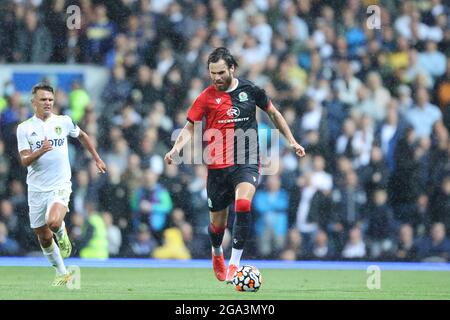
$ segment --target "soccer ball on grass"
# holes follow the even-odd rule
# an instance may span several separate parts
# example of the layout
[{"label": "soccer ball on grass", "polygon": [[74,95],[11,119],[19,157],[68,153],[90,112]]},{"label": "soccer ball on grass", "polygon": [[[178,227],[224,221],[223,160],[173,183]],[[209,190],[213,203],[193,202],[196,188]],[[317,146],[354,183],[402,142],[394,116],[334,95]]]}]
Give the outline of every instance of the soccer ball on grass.
[{"label": "soccer ball on grass", "polygon": [[237,269],[233,277],[233,284],[235,285],[235,289],[238,291],[250,292],[254,292],[258,291],[261,286],[262,282],[262,277],[260,272],[255,266],[251,266],[245,265],[247,266],[242,266]]}]

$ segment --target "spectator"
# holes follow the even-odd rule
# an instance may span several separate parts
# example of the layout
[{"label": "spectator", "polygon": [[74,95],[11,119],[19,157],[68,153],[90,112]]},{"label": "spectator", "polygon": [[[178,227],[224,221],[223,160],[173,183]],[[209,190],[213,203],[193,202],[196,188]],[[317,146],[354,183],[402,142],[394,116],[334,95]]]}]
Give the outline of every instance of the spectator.
[{"label": "spectator", "polygon": [[82,88],[81,84],[78,82],[73,82],[71,90],[69,94],[69,104],[71,113],[71,117],[75,123],[79,123],[83,118],[85,114],[86,109],[89,105],[90,101],[90,98],[86,90]]},{"label": "spectator", "polygon": [[368,242],[368,246],[370,250],[370,256],[375,259],[384,258],[390,255],[393,248],[393,214],[392,210],[387,203],[387,192],[383,189],[376,189],[373,194],[373,204],[369,209],[367,214],[368,218],[368,227],[367,232]]},{"label": "spectator", "polygon": [[426,42],[426,51],[419,53],[418,60],[418,64],[425,70],[435,79],[441,76],[445,73],[446,69],[446,58],[444,54],[437,49],[437,43],[430,40]]},{"label": "spectator", "polygon": [[301,233],[298,230],[294,229],[289,229],[287,238],[286,242],[286,246],[284,250],[282,251],[280,255],[280,259],[288,261],[293,261],[298,260],[304,256],[305,255],[303,246]]},{"label": "spectator", "polygon": [[109,257],[108,246],[108,237],[106,225],[100,214],[97,212],[94,204],[88,205],[88,217],[84,222],[82,226],[81,241],[79,254],[80,258],[97,259],[106,259]]},{"label": "spectator", "polygon": [[364,214],[364,207],[367,201],[366,195],[362,188],[361,188],[357,174],[353,171],[349,171],[346,175],[345,183],[343,187],[334,189],[332,195],[333,202],[335,207],[333,211],[336,216],[332,219],[333,223],[338,223],[343,226],[344,230],[348,230],[353,226],[362,222],[366,218]]},{"label": "spectator", "polygon": [[54,47],[52,36],[46,26],[39,21],[39,18],[36,12],[32,10],[28,10],[25,15],[25,19],[24,24],[20,26],[17,34],[16,45],[14,51],[14,61],[20,63],[47,63],[53,55],[53,45]]},{"label": "spectator", "polygon": [[131,249],[133,256],[141,258],[149,258],[152,254],[154,250],[157,246],[157,242],[152,236],[151,232],[146,224],[139,224],[138,231],[136,239],[137,240],[131,241]]},{"label": "spectator", "polygon": [[328,237],[327,233],[323,230],[319,230],[315,235],[312,246],[309,253],[310,258],[317,260],[330,260],[335,258],[335,253],[334,249],[330,243],[328,239]]},{"label": "spectator", "polygon": [[164,230],[163,235],[163,245],[156,248],[153,252],[152,256],[156,259],[190,259],[191,255],[183,239],[182,233],[180,229],[176,227],[171,227]]},{"label": "spectator", "polygon": [[382,121],[376,130],[375,135],[375,141],[380,147],[388,169],[391,174],[394,169],[395,165],[394,153],[397,142],[402,133],[403,128],[399,118],[399,113],[397,109],[393,104],[388,109],[386,118]]},{"label": "spectator", "polygon": [[116,257],[119,255],[122,243],[122,235],[120,230],[113,222],[113,216],[108,212],[104,212],[102,215],[106,228],[107,232],[108,247],[108,251],[109,257]]},{"label": "spectator", "polygon": [[111,165],[108,168],[108,179],[106,183],[102,185],[99,191],[99,210],[108,212],[112,216],[113,224],[119,225],[123,228],[125,228],[130,217],[130,203],[129,201],[130,197],[128,187],[121,179],[121,175],[118,167]]},{"label": "spectator", "polygon": [[387,168],[386,163],[383,158],[383,154],[381,149],[377,146],[373,146],[371,152],[371,157],[370,161],[368,165],[361,168],[361,184],[370,202],[373,198],[373,194],[376,189],[386,189],[388,185],[389,173]]},{"label": "spectator", "polygon": [[446,237],[445,226],[443,223],[434,223],[431,230],[430,236],[423,239],[418,243],[418,256],[421,261],[432,261],[447,262],[449,258],[450,254],[450,240]]},{"label": "spectator", "polygon": [[113,166],[117,169],[118,174],[120,175],[126,170],[128,159],[130,152],[127,141],[123,137],[113,141],[113,148],[110,152],[106,152],[104,158],[106,163],[108,167]]},{"label": "spectator", "polygon": [[443,178],[439,188],[433,196],[432,200],[431,211],[431,220],[434,222],[442,222],[446,228],[447,235],[450,231],[450,214],[449,216],[450,210],[450,175]]},{"label": "spectator", "polygon": [[8,234],[9,234],[11,238],[18,240],[22,232],[19,219],[17,214],[14,210],[13,205],[9,199],[0,200],[0,222],[3,222],[8,230]]},{"label": "spectator", "polygon": [[280,251],[285,245],[285,240],[287,236],[288,228],[288,205],[289,203],[288,192],[281,187],[281,181],[279,175],[271,175],[267,177],[264,189],[260,189],[256,192],[254,200],[254,205],[256,216],[256,227],[257,242],[259,254],[263,257],[267,257],[278,256]]},{"label": "spectator", "polygon": [[82,47],[83,57],[83,61],[87,63],[92,63],[103,64],[105,61],[105,57],[108,51],[113,48],[114,38],[116,37],[117,27],[115,23],[108,18],[107,7],[103,4],[97,4],[94,9],[94,19],[87,27],[84,35],[84,39]]},{"label": "spectator", "polygon": [[349,232],[349,239],[344,248],[342,252],[342,258],[347,259],[362,259],[366,257],[366,245],[362,237],[362,230],[358,227],[353,227]]},{"label": "spectator", "polygon": [[120,109],[126,102],[130,95],[131,91],[132,85],[128,79],[126,78],[125,69],[122,65],[116,65],[112,70],[112,77],[111,81],[107,84],[102,93],[102,99],[104,103],[105,107],[102,113],[102,116],[109,120],[115,115],[117,114]]},{"label": "spectator", "polygon": [[17,242],[9,237],[8,234],[8,230],[6,226],[3,222],[0,221],[0,256],[15,256],[20,254],[20,248]]},{"label": "spectator", "polygon": [[[434,92],[433,96],[436,103],[444,114],[450,104],[450,57],[447,57],[445,73],[436,79],[434,87]],[[448,125],[446,130],[449,130],[450,128]]]},{"label": "spectator", "polygon": [[434,105],[429,102],[429,95],[427,89],[421,87],[417,88],[415,101],[415,105],[411,109],[407,111],[405,115],[407,120],[409,124],[413,126],[417,137],[430,136],[432,132],[432,128],[435,123],[442,120],[442,114],[438,107]]},{"label": "spectator", "polygon": [[167,190],[160,184],[158,182],[159,175],[149,169],[144,170],[143,184],[135,192],[133,196],[131,205],[133,214],[133,225],[135,229],[142,223],[148,224],[152,233],[158,238],[167,226],[168,220],[168,216],[171,211],[173,206],[171,197]]},{"label": "spectator", "polygon": [[398,259],[402,261],[416,261],[417,257],[417,246],[414,240],[414,232],[412,226],[408,224],[403,224],[400,228],[397,246],[395,254],[395,259]]},{"label": "spectator", "polygon": [[87,206],[86,204],[88,200],[89,182],[89,175],[87,170],[81,170],[76,173],[76,179],[74,185],[74,190],[72,194],[73,199],[70,203],[72,204],[74,211],[84,217],[87,217]]},{"label": "spectator", "polygon": [[141,168],[141,160],[139,156],[135,153],[130,153],[128,157],[127,163],[127,167],[123,173],[121,179],[127,186],[127,187],[129,193],[130,201],[132,196],[136,190],[142,183],[143,171]]},{"label": "spectator", "polygon": [[[411,127],[407,127],[403,136],[396,146],[394,157],[395,161],[395,169],[389,179],[388,185],[388,191],[390,195],[390,203],[392,204],[394,211],[394,218],[400,223],[408,223],[408,218],[413,209],[415,203],[420,192],[417,184],[418,170],[419,167],[416,159],[414,155],[415,151],[415,147],[414,143],[416,138],[414,129]],[[404,190],[408,190],[408,192],[404,192]]]},{"label": "spectator", "polygon": [[7,184],[9,176],[10,166],[10,162],[6,154],[5,153],[5,147],[4,142],[3,142],[0,137],[0,199],[6,197],[7,189]]}]

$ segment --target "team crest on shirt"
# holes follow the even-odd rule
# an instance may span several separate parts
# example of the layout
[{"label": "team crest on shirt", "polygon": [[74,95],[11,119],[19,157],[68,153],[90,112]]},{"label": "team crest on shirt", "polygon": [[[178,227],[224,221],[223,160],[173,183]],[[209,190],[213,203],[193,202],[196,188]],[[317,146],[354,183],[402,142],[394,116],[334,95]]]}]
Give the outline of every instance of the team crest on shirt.
[{"label": "team crest on shirt", "polygon": [[248,96],[246,92],[240,92],[238,98],[239,96],[239,101],[242,102],[248,101]]},{"label": "team crest on shirt", "polygon": [[55,132],[59,135],[61,135],[62,131],[62,128],[60,126],[56,126],[55,128]]},{"label": "team crest on shirt", "polygon": [[227,110],[227,115],[230,117],[235,118],[239,117],[240,113],[240,110],[238,108],[234,107],[231,108]]}]

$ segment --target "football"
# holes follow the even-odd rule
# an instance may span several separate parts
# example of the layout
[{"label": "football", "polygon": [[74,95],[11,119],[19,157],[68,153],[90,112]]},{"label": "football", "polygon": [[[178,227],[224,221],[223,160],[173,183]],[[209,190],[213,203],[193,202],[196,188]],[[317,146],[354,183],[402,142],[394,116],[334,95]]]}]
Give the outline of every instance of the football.
[{"label": "football", "polygon": [[238,291],[251,292],[255,292],[259,290],[261,286],[262,282],[262,277],[260,272],[255,266],[251,266],[245,265],[247,266],[242,266],[237,269],[234,275],[233,280],[233,284],[235,285],[235,289]]}]

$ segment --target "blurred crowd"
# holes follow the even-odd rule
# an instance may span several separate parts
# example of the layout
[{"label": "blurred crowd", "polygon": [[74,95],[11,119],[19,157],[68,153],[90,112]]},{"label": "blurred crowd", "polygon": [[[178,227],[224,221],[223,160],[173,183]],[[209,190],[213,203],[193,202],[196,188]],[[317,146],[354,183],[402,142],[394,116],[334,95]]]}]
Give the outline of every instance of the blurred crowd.
[{"label": "blurred crowd", "polygon": [[[366,259],[412,261],[447,261],[450,257],[450,8],[444,0],[253,0],[118,0],[114,1],[2,0],[0,11],[0,63],[81,64],[101,65],[110,70],[110,80],[103,90],[101,102],[95,104],[81,83],[74,83],[70,91],[56,90],[55,112],[70,115],[92,138],[108,167],[108,175],[98,175],[94,162],[75,139],[70,146],[73,190],[67,222],[76,255],[101,257],[209,258],[211,253],[207,229],[209,221],[206,191],[207,169],[201,165],[167,166],[162,158],[173,143],[172,132],[184,126],[188,108],[197,96],[210,82],[205,60],[215,47],[226,46],[239,61],[237,76],[248,79],[264,89],[285,117],[296,138],[306,148],[307,156],[299,160],[285,144],[281,145],[278,174],[263,176],[253,202],[253,231],[243,258],[298,260],[309,259]],[[31,106],[15,88],[12,81],[4,82],[0,106],[0,255],[29,255],[40,251],[29,226],[25,178],[27,171],[19,166],[15,136],[15,126],[32,114]],[[66,24],[66,7],[77,4],[81,10],[80,29],[69,30]],[[367,21],[375,18],[366,11],[369,5],[378,5],[380,27]],[[260,130],[273,127],[266,114],[258,115]],[[224,242],[225,250],[230,250],[228,230]],[[95,248],[83,255],[83,248]]]}]

